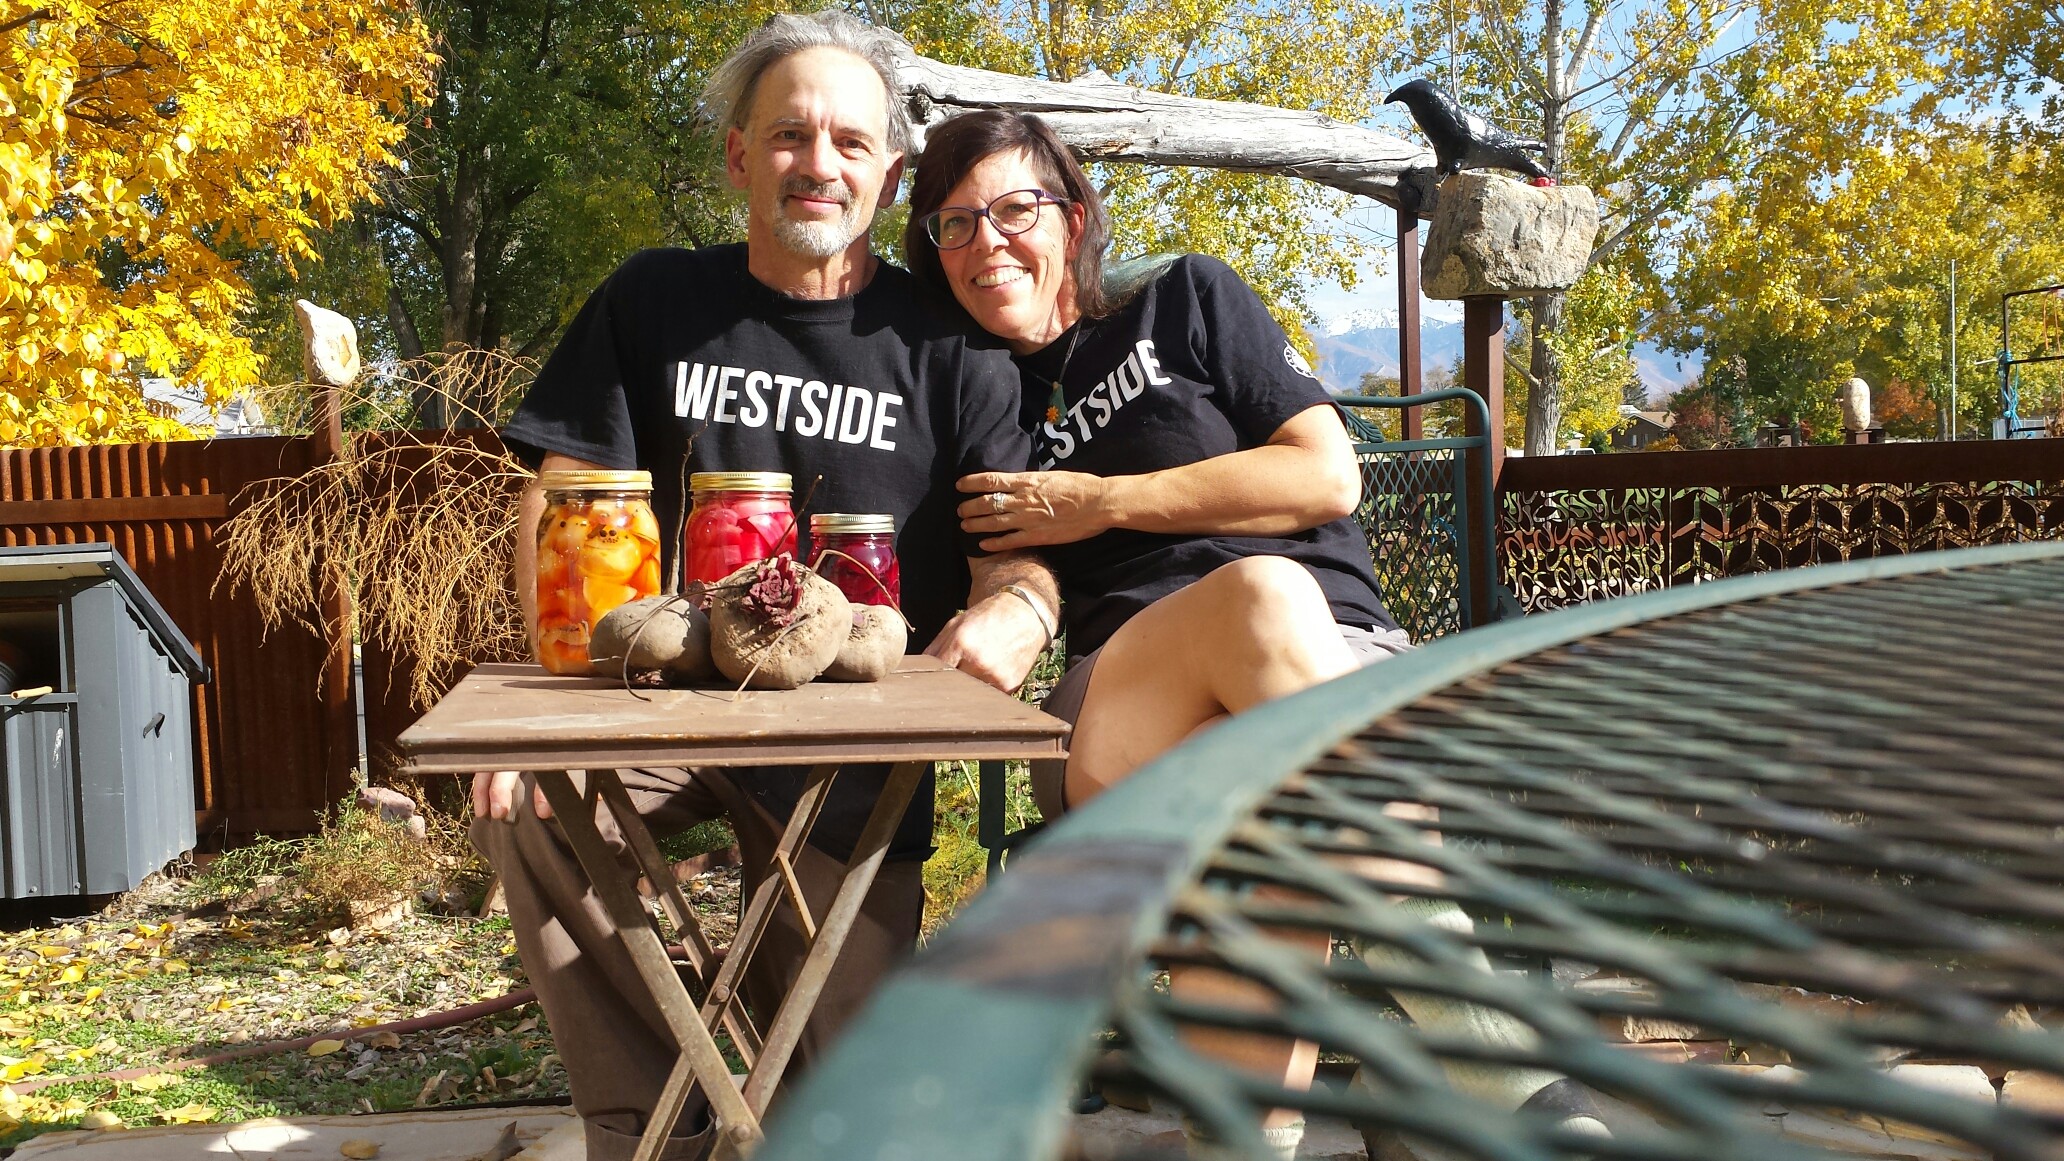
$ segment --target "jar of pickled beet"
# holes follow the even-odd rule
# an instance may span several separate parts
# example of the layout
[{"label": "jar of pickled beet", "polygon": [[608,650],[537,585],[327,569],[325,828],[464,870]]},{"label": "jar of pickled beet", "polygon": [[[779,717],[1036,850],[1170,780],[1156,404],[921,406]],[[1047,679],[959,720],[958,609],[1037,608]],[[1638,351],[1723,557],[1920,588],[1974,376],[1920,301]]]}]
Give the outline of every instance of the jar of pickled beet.
[{"label": "jar of pickled beet", "polygon": [[690,474],[692,505],[685,522],[684,581],[714,583],[742,566],[783,553],[795,554],[797,541],[795,517],[790,504],[791,477],[785,473],[759,472],[700,472]]},{"label": "jar of pickled beet", "polygon": [[536,608],[532,637],[537,662],[550,672],[563,675],[591,674],[587,643],[594,625],[605,613],[629,601],[661,593],[659,528],[650,504],[651,478],[645,471],[543,471],[538,479],[545,496],[545,510],[537,531]]},{"label": "jar of pickled beet", "polygon": [[818,574],[831,581],[855,604],[900,606],[900,574],[894,550],[894,517],[874,514],[818,514],[811,517],[812,550]]}]

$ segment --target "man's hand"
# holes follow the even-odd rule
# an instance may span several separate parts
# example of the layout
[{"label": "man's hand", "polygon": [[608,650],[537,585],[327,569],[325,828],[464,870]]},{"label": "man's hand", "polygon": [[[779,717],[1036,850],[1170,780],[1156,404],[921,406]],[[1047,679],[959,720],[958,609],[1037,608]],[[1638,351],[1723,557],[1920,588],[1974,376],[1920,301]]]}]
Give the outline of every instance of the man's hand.
[{"label": "man's hand", "polygon": [[1050,641],[1044,627],[1026,601],[1010,593],[1000,593],[983,600],[953,618],[924,652],[1006,692],[1016,692]]},{"label": "man's hand", "polygon": [[[476,773],[473,777],[472,790],[474,817],[513,822],[516,808],[516,797],[521,784],[521,772],[501,771]],[[533,802],[534,815],[541,820],[552,818],[551,807],[541,788],[534,791]]]}]

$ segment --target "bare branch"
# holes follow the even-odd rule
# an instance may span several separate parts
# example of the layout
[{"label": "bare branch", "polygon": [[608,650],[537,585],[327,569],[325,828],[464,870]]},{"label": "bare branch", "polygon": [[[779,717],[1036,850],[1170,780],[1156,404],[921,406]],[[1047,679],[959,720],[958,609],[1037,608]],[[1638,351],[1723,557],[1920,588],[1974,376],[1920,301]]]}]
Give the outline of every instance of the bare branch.
[{"label": "bare branch", "polygon": [[[1565,87],[1579,84],[1598,36],[1603,27],[1605,15],[1610,6],[1609,0],[1593,0],[1593,5],[1584,28],[1565,68],[1563,79]],[[1569,100],[1574,97],[1574,93],[1559,94]]]}]

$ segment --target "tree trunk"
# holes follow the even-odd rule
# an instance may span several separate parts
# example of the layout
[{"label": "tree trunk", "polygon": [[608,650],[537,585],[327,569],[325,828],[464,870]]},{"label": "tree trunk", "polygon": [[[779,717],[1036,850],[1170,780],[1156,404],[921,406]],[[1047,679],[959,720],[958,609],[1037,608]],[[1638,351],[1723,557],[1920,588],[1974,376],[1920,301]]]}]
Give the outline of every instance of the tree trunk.
[{"label": "tree trunk", "polygon": [[[1533,296],[1529,330],[1531,337],[1530,370],[1532,381],[1529,388],[1524,449],[1528,457],[1557,455],[1563,406],[1561,359],[1547,341],[1561,327],[1565,292],[1552,292]],[[1552,173],[1559,172],[1563,151],[1564,122],[1572,71],[1565,68],[1562,56],[1563,0],[1548,0],[1544,3],[1543,48],[1545,81],[1542,108],[1543,165]]]},{"label": "tree trunk", "polygon": [[1525,454],[1530,457],[1556,455],[1563,408],[1561,363],[1559,356],[1547,341],[1547,336],[1560,329],[1565,292],[1553,292],[1533,296],[1530,323],[1531,343],[1530,370],[1533,377],[1528,396]]}]

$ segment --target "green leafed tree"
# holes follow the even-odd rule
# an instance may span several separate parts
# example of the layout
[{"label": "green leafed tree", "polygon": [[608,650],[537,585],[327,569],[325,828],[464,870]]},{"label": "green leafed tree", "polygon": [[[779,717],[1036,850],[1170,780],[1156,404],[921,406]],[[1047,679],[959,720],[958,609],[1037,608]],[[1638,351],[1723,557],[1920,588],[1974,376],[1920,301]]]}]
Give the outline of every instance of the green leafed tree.
[{"label": "green leafed tree", "polygon": [[[697,103],[706,71],[770,12],[786,6],[735,0],[663,3],[658,0],[417,0],[442,57],[432,100],[411,119],[399,162],[383,175],[380,205],[324,240],[325,269],[296,284],[277,277],[261,323],[282,350],[295,343],[284,299],[290,295],[325,298],[357,318],[376,353],[411,359],[430,352],[496,349],[527,357],[547,353],[586,294],[627,254],[646,245],[728,242],[743,233],[720,168],[719,138],[696,123]],[[489,419],[486,399],[450,398],[426,388],[414,402],[415,423],[433,428]],[[474,378],[460,356],[453,381]]]},{"label": "green leafed tree", "polygon": [[[1067,82],[1099,71],[1134,86],[1180,95],[1316,111],[1350,123],[1367,119],[1380,102],[1403,13],[1388,0],[1347,0],[1319,6],[1287,0],[1207,0],[1169,4],[1158,0],[971,0],[959,5],[871,0],[860,8],[904,33],[920,53],[941,61]],[[1367,240],[1346,229],[1328,228],[1358,200],[1308,182],[1209,169],[1100,164],[1091,171],[1112,212],[1115,254],[1197,251],[1226,260],[1255,287],[1308,356],[1312,353],[1304,328],[1307,288],[1326,281],[1352,287],[1371,248]]]},{"label": "green leafed tree", "polygon": [[[1547,165],[1599,191],[1605,218],[1592,263],[1612,261],[1636,290],[1617,326],[1683,338],[1700,323],[1692,310],[1672,311],[1674,301],[1701,287],[1695,274],[1699,222],[1720,196],[1771,214],[1813,218],[1856,172],[1882,168],[1885,142],[1946,121],[1950,107],[1941,99],[1970,85],[1989,7],[1974,0],[1885,0],[1861,20],[1854,4],[1823,0],[1482,0],[1419,20],[1396,67],[1433,75],[1491,118],[1545,140]],[[1545,453],[1567,425],[1561,413],[1570,400],[1564,360],[1571,347],[1553,339],[1568,327],[1566,295],[1544,293],[1527,306],[1531,322],[1527,449]],[[1782,298],[1785,287],[1773,284],[1764,292]]]}]

